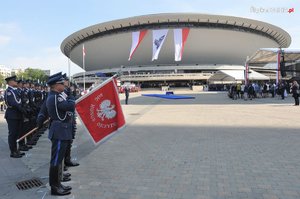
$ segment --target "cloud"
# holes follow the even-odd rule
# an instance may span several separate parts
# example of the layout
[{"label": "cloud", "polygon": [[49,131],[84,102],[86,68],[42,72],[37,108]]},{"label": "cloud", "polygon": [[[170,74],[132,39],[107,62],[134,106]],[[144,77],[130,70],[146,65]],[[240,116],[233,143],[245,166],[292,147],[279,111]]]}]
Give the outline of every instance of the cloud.
[{"label": "cloud", "polygon": [[21,28],[20,27],[17,23],[11,22],[9,23],[0,23],[0,34],[6,34],[10,35],[11,34],[19,34],[21,32]]},{"label": "cloud", "polygon": [[21,30],[19,26],[15,23],[0,23],[0,47],[9,44],[13,39],[15,37],[20,34]]},{"label": "cloud", "polygon": [[2,35],[0,35],[0,47],[6,46],[11,40],[12,38],[8,36]]}]

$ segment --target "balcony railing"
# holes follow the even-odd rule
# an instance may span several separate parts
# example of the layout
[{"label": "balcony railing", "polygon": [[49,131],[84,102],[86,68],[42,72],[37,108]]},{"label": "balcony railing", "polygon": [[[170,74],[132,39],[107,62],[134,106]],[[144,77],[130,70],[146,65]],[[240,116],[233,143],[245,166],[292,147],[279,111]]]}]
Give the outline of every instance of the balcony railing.
[{"label": "balcony railing", "polygon": [[[87,83],[91,83],[100,82],[104,80],[103,78],[95,77],[85,77],[85,82]],[[83,77],[78,77],[80,78],[74,78],[73,80],[77,83],[83,83],[84,79]]]},{"label": "balcony railing", "polygon": [[207,80],[213,74],[211,73],[177,73],[167,74],[163,74],[159,73],[161,74],[140,74],[126,75],[122,75],[121,77],[121,81],[155,81],[174,80]]},{"label": "balcony railing", "polygon": [[[161,81],[180,80],[206,80],[210,78],[213,74],[211,73],[180,73],[164,74],[161,73],[157,74],[141,74],[123,75],[119,78],[122,82],[129,81]],[[97,77],[85,77],[85,82],[88,83],[100,82],[104,80],[109,77],[104,78],[102,76],[101,78]],[[78,77],[80,78],[74,78],[74,81],[78,83],[83,83],[83,77]]]}]

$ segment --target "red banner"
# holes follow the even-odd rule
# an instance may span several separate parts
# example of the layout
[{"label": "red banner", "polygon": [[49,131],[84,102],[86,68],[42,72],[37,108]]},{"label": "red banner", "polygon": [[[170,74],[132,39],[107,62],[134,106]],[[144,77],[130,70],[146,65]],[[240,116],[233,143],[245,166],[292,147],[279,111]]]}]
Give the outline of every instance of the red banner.
[{"label": "red banner", "polygon": [[110,78],[84,96],[80,98],[76,101],[76,110],[83,124],[91,136],[95,144],[106,138],[107,138],[125,125],[125,119],[122,110],[118,94],[117,87],[115,83],[115,78]]}]

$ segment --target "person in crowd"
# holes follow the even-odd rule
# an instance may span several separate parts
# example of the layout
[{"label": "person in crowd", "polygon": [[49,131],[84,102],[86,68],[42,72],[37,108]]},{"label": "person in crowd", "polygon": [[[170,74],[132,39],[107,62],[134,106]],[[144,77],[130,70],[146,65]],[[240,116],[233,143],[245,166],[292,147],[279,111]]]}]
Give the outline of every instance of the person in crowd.
[{"label": "person in crowd", "polygon": [[270,90],[270,91],[272,98],[274,98],[276,93],[276,84],[275,83],[271,83]]},{"label": "person in crowd", "polygon": [[293,105],[298,106],[299,106],[299,83],[298,85],[297,81],[294,80],[292,84],[291,89],[292,96],[293,96],[295,100],[295,104]]},{"label": "person in crowd", "polygon": [[279,92],[280,96],[281,94],[281,99],[284,100],[286,96],[285,97],[286,93],[286,85],[284,81],[282,81],[279,83],[279,89],[278,87]]},{"label": "person in crowd", "polygon": [[232,100],[236,100],[237,98],[237,84],[235,83],[233,84],[232,85],[230,91],[231,89],[231,92]]},{"label": "person in crowd", "polygon": [[255,91],[252,83],[249,83],[248,90],[248,95],[250,100],[252,100],[255,96]]},{"label": "person in crowd", "polygon": [[5,105],[3,92],[1,90],[0,92],[0,111],[2,111],[2,113],[5,109]]},{"label": "person in crowd", "polygon": [[241,92],[241,84],[238,83],[236,86],[236,92],[237,98],[241,98],[241,94],[240,96]]},{"label": "person in crowd", "polygon": [[248,98],[248,89],[249,85],[248,87],[249,84],[245,84],[244,89],[244,93],[243,97],[246,102]]},{"label": "person in crowd", "polygon": [[244,81],[241,85],[240,94],[241,92],[241,99],[244,99],[245,86]]},{"label": "person in crowd", "polygon": [[268,97],[269,93],[270,87],[268,82],[265,82],[263,86],[263,97],[266,98]]},{"label": "person in crowd", "polygon": [[128,104],[129,94],[130,90],[129,87],[125,86],[124,90],[125,96],[125,104],[127,105]]},{"label": "person in crowd", "polygon": [[257,82],[256,82],[254,83],[253,84],[254,92],[253,96],[255,97],[253,98],[258,98],[259,96],[259,92],[260,88]]}]

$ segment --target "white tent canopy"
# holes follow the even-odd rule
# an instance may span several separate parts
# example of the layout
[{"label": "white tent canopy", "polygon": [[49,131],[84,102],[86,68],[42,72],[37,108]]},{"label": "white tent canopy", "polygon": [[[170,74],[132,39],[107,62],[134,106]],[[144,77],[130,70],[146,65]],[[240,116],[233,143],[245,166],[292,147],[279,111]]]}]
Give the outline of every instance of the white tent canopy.
[{"label": "white tent canopy", "polygon": [[[249,65],[261,64],[276,63],[277,61],[277,54],[280,49],[276,48],[261,48],[252,55],[248,61]],[[300,49],[292,49],[282,48],[284,55],[285,62],[289,63],[298,61],[299,59],[300,61]]]},{"label": "white tent canopy", "polygon": [[[242,81],[245,79],[244,72],[246,71],[242,70],[220,70],[217,72],[212,76],[209,79],[210,82],[229,82]],[[250,81],[257,80],[270,80],[270,78],[260,73],[256,72],[252,70],[249,70],[249,79]]]}]

